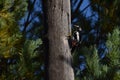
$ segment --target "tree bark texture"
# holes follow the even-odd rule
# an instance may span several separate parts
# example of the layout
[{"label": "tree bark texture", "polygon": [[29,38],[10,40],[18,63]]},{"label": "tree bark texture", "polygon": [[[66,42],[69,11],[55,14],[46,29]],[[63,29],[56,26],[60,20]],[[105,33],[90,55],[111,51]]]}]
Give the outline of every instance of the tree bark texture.
[{"label": "tree bark texture", "polygon": [[70,29],[71,25],[71,21],[70,18],[71,20],[70,4],[70,0],[43,0],[44,7],[43,10],[44,8],[45,22],[45,26],[49,27],[48,28],[48,34],[47,34],[49,42],[49,53],[48,60],[49,58],[48,62],[49,66],[48,67],[48,74],[49,80],[74,80],[74,74],[73,69],[71,65],[71,60],[72,58],[68,42],[67,36],[70,35],[71,30]]}]

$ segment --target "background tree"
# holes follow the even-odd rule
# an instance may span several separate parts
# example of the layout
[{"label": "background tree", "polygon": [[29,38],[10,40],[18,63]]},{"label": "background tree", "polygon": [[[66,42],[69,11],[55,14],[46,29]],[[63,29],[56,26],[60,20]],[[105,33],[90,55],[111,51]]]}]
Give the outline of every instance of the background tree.
[{"label": "background tree", "polygon": [[19,25],[18,22],[20,21],[21,17],[23,17],[27,8],[27,3],[26,1],[16,0],[1,0],[0,3],[0,80],[21,80],[26,79],[33,80],[41,78],[39,77],[41,76],[37,76],[37,71],[41,70],[41,74],[42,72],[40,65],[42,65],[42,63],[36,62],[36,60],[39,55],[37,51],[35,50],[38,46],[38,45],[42,43],[39,39],[35,41],[30,40],[26,40],[26,38],[22,34],[19,29]]},{"label": "background tree", "polygon": [[[120,35],[119,36],[120,32],[118,28],[114,29],[114,30],[112,34],[109,33],[108,35],[108,39],[106,43],[108,50],[109,51],[104,58],[100,58],[100,56],[98,54],[98,49],[97,51],[96,46],[92,46],[88,48],[89,47],[84,47],[80,50],[81,54],[79,53],[81,56],[79,59],[79,61],[82,65],[79,67],[83,67],[83,66],[85,67],[81,69],[83,70],[79,70],[78,68],[75,69],[78,69],[75,75],[76,75],[76,80],[82,79],[83,80],[119,80],[120,78],[120,77],[118,77],[120,74],[119,69],[120,71],[119,58],[120,52],[119,47],[120,43],[119,45],[120,37],[119,39]],[[116,40],[113,40],[114,39]]]},{"label": "background tree", "polygon": [[[25,40],[21,38],[23,37],[22,36],[20,32],[19,33],[19,28],[17,23],[22,16],[24,15],[24,11],[26,10],[26,5],[27,5],[25,1],[24,2],[15,0],[16,1],[8,0],[1,0],[0,3],[0,56],[1,61],[0,64],[1,62],[0,69],[1,67],[1,72],[0,72],[3,79],[4,80],[5,78],[6,80],[9,73],[9,63],[13,64],[17,61],[14,61],[14,58],[17,58],[20,52],[21,52],[22,44],[24,42],[21,42]],[[10,57],[13,60],[9,62]]]}]

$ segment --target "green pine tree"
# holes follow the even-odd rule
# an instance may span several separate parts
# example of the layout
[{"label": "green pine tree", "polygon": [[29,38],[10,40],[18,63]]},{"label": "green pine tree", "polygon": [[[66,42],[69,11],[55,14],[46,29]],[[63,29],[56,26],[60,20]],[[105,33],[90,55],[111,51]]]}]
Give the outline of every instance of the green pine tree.
[{"label": "green pine tree", "polygon": [[[0,69],[2,69],[2,71],[0,73],[0,80],[22,80],[26,79],[31,80],[36,80],[41,79],[45,76],[43,76],[44,70],[44,62],[43,64],[44,56],[42,55],[43,51],[43,48],[41,47],[42,43],[41,39],[34,40],[30,40],[26,39],[25,38],[21,31],[20,33],[18,21],[24,16],[25,12],[26,10],[27,12],[27,0],[0,0]],[[41,51],[38,51],[39,50]]]},{"label": "green pine tree", "polygon": [[0,7],[1,5],[0,10],[0,55],[3,55],[3,57],[7,57],[6,58],[11,56],[11,55],[16,53],[16,49],[17,51],[19,47],[20,49],[20,45],[22,41],[22,36],[19,30],[18,23],[18,22],[22,16],[23,16],[26,9],[27,4],[26,1],[18,0],[20,1],[16,0],[1,0],[0,3]]},{"label": "green pine tree", "polygon": [[27,6],[26,0],[22,1],[23,0],[0,0],[0,66],[1,70],[0,75],[0,80],[9,80],[11,79],[7,79],[7,78],[9,74],[8,75],[9,69],[9,59],[13,58],[15,57],[16,59],[18,55],[20,55],[22,49],[22,45],[24,44],[22,44],[24,41],[24,39],[21,34],[19,30],[18,21],[19,21],[21,17],[23,17],[26,10],[26,6]]},{"label": "green pine tree", "polygon": [[[107,39],[106,44],[108,49],[108,53],[106,53],[105,57],[101,59],[98,54],[98,51],[95,46],[88,47],[84,47],[79,51],[82,53],[79,53],[83,56],[84,56],[85,59],[82,61],[85,61],[85,69],[83,70],[79,70],[79,68],[76,72],[76,80],[80,80],[78,79],[85,80],[120,80],[120,32],[119,28],[117,28],[113,30],[113,32],[108,34],[108,41]],[[75,62],[76,62],[76,59],[75,59],[74,58]],[[75,57],[76,58],[76,55]]]}]

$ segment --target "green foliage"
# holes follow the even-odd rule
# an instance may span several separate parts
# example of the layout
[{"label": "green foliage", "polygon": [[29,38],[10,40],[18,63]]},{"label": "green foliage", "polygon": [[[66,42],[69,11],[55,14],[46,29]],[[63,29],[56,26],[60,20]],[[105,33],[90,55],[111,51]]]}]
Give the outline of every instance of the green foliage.
[{"label": "green foliage", "polygon": [[79,70],[77,71],[76,80],[80,79],[83,80],[118,80],[120,79],[119,75],[120,77],[120,42],[119,44],[120,40],[120,32],[119,28],[117,28],[113,30],[112,34],[109,33],[108,35],[108,39],[106,43],[107,47],[109,52],[105,55],[105,57],[101,59],[98,54],[98,52],[96,48],[96,46],[86,47],[81,48],[80,53],[82,54],[79,54],[85,57],[85,59],[83,61],[85,60],[85,65],[86,65],[84,70]]},{"label": "green foliage", "polygon": [[26,9],[26,1],[16,0],[12,1],[14,0],[2,0],[0,3],[1,6],[3,6],[0,11],[0,53],[1,51],[0,55],[2,55],[7,58],[16,53],[16,52],[19,53],[21,47],[23,42],[24,42],[24,40],[20,32],[19,33],[18,21],[23,15]]},{"label": "green foliage", "polygon": [[27,0],[0,0],[0,80],[25,80],[23,79],[32,80],[38,80],[42,78],[43,77],[44,69],[44,65],[43,63],[44,57],[42,53],[44,51],[42,50],[39,51],[39,49],[41,49],[42,42],[41,39],[33,40],[29,40],[25,39],[24,35],[20,32],[18,23],[20,19],[24,16],[25,12],[27,9]]},{"label": "green foliage", "polygon": [[[37,60],[37,56],[38,57],[41,55],[37,52],[39,51],[35,49],[40,46],[42,43],[41,39],[36,39],[38,40],[26,40],[22,48],[20,55],[19,55],[17,59],[17,57],[13,60],[16,60],[16,63],[14,64],[7,65],[7,72],[3,73],[0,78],[0,79],[7,80],[21,80],[25,79],[32,80],[37,80],[41,78],[40,75],[41,74],[42,76],[43,72],[43,69],[39,68],[43,66],[43,65],[42,61]],[[35,73],[38,72],[40,73]]]},{"label": "green foliage", "polygon": [[14,78],[19,80],[24,78],[25,79],[34,80],[39,79],[39,76],[37,75],[35,75],[35,71],[40,71],[40,66],[42,66],[42,62],[41,64],[39,60],[39,63],[36,59],[35,61],[34,59],[39,56],[38,52],[34,50],[41,44],[42,44],[42,41],[39,39],[35,41],[31,40],[26,40],[22,49],[22,52],[20,56],[20,60],[18,60],[17,64],[13,65],[10,65],[10,71],[12,71],[12,73],[10,73],[12,77],[10,77],[10,76],[6,79],[11,80]]},{"label": "green foliage", "polygon": [[120,40],[120,33],[119,29],[115,29],[113,32],[113,34],[109,34],[108,36],[108,40],[107,43],[106,43],[109,50],[109,54],[106,56],[109,57],[111,62],[110,61],[110,66],[112,66],[119,65],[120,63],[119,61],[120,57],[120,42],[119,44]]},{"label": "green foliage", "polygon": [[108,33],[113,31],[111,30],[115,29],[113,28],[117,26],[114,25],[120,25],[120,21],[119,23],[120,19],[120,15],[119,17],[120,10],[119,12],[120,5],[120,1],[118,0],[88,0],[92,3],[91,7],[92,11],[97,13],[99,17],[99,22],[98,20],[99,25],[97,26],[100,26],[103,33]]}]

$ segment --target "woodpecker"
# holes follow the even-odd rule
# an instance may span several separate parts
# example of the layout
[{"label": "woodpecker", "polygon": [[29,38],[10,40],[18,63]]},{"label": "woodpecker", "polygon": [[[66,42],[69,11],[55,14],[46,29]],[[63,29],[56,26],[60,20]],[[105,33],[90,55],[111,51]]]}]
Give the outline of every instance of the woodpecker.
[{"label": "woodpecker", "polygon": [[73,35],[69,36],[68,40],[71,51],[73,53],[76,48],[80,43],[81,45],[81,34],[82,30],[81,27],[77,26],[79,25],[74,25],[74,30],[73,28],[72,34]]},{"label": "woodpecker", "polygon": [[77,26],[79,25],[74,25],[75,29],[73,33],[73,35],[74,39],[78,42],[76,43],[81,43],[82,31],[81,27]]}]

